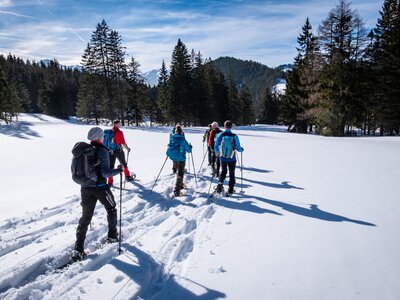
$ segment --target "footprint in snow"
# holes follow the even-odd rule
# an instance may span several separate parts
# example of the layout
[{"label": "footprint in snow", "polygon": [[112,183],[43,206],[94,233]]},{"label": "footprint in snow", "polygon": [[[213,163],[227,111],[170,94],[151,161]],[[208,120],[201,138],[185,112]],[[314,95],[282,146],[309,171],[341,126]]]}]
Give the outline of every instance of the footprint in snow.
[{"label": "footprint in snow", "polygon": [[122,281],[124,278],[124,276],[118,276],[114,279],[114,283],[118,283]]}]

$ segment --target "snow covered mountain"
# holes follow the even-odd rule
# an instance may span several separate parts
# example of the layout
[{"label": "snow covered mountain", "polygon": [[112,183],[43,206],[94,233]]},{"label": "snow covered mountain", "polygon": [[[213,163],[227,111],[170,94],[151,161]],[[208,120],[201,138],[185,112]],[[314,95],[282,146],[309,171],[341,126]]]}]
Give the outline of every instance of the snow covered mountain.
[{"label": "snow covered mountain", "polygon": [[[132,149],[128,167],[138,175],[135,182],[127,183],[124,190],[112,188],[117,204],[122,203],[122,254],[118,254],[117,245],[102,245],[101,241],[107,233],[106,213],[101,204],[97,205],[86,240],[88,258],[61,271],[55,270],[67,261],[74,244],[76,227],[81,216],[80,189],[72,180],[70,174],[71,150],[76,141],[84,141],[91,126],[57,119],[39,114],[22,114],[18,124],[0,126],[0,141],[2,148],[0,175],[1,194],[0,201],[0,299],[282,299],[400,299],[400,237],[398,233],[400,209],[398,203],[400,170],[399,137],[356,137],[338,138],[288,133],[284,127],[262,125],[234,128],[245,150],[243,154],[243,180],[238,166],[236,192],[232,197],[208,198],[208,190],[216,185],[216,179],[211,180],[209,167],[200,165],[204,156],[202,138],[205,128],[184,128],[186,139],[193,144],[193,159],[187,160],[184,196],[170,199],[175,180],[171,172],[172,162],[167,162],[154,189],[150,191],[165,159],[165,152],[171,127],[142,128],[122,128],[127,142]],[[198,172],[197,180],[192,174]],[[118,175],[114,180],[119,185]]]},{"label": "snow covered mountain", "polygon": [[150,71],[142,73],[141,72],[141,76],[145,79],[145,84],[147,84],[151,86],[154,86],[158,84],[158,81],[160,69],[155,69]]},{"label": "snow covered mountain", "polygon": [[273,86],[271,90],[272,94],[277,95],[275,96],[285,95],[286,91],[286,84],[287,84],[286,80],[281,78],[282,79],[277,80],[277,83],[274,85]]}]

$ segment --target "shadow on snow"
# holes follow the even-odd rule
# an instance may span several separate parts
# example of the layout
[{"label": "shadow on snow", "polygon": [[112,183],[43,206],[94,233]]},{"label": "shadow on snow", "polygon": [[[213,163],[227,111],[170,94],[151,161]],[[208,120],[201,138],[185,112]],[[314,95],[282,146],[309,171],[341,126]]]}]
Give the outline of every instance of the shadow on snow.
[{"label": "shadow on snow", "polygon": [[[176,277],[170,274],[166,274],[162,265],[156,262],[150,255],[131,245],[124,245],[126,248],[123,255],[135,264],[129,263],[116,259],[110,262],[115,268],[125,273],[130,279],[138,284],[141,288],[138,295],[132,295],[131,299],[183,299],[210,300],[227,297],[224,293],[210,289],[190,280],[187,281],[204,289],[205,293],[197,295],[177,282]],[[114,297],[115,298],[125,287],[124,285]],[[126,286],[131,281],[127,281]]]},{"label": "shadow on snow", "polygon": [[35,131],[30,128],[33,124],[29,122],[22,121],[14,124],[0,126],[0,134],[2,134],[6,135],[23,139],[28,139],[31,137],[41,137],[39,133]]},{"label": "shadow on snow", "polygon": [[359,220],[352,219],[339,215],[328,212],[320,209],[318,205],[312,204],[305,204],[310,207],[307,208],[283,202],[269,199],[250,195],[246,195],[244,194],[239,197],[253,199],[272,205],[279,207],[286,211],[302,216],[331,222],[349,222],[354,223],[359,225],[372,226],[376,226],[375,224]]}]

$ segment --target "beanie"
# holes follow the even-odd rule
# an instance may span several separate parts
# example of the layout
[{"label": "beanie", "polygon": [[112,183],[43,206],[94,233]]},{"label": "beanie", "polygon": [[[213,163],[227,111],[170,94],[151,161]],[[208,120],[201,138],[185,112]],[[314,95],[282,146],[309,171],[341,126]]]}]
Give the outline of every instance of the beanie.
[{"label": "beanie", "polygon": [[90,141],[98,140],[102,140],[104,136],[104,133],[102,129],[98,127],[94,127],[89,130],[87,137]]}]

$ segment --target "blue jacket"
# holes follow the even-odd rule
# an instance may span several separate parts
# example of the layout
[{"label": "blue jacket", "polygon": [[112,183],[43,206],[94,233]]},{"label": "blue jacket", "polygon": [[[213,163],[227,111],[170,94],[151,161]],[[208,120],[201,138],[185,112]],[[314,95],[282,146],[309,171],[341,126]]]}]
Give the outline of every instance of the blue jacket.
[{"label": "blue jacket", "polygon": [[[215,153],[219,153],[220,151],[219,147],[221,144],[223,136],[228,135],[233,135],[233,137],[234,149],[239,152],[243,152],[243,148],[241,147],[239,139],[237,135],[232,133],[231,130],[228,129],[223,132],[217,135],[215,142],[214,149]],[[236,156],[235,151],[232,158],[227,158],[220,156],[220,160],[224,162],[227,162],[236,161]]]},{"label": "blue jacket", "polygon": [[175,134],[171,134],[170,139],[170,143],[168,144],[168,148],[166,152],[166,155],[172,160],[181,162],[186,161],[186,153],[191,153],[191,148],[189,144],[186,140],[184,136],[185,135]]}]

